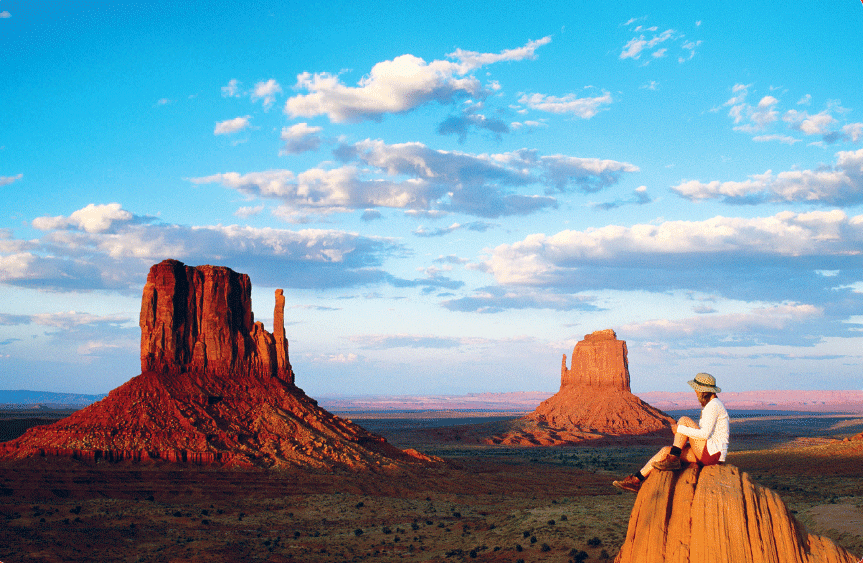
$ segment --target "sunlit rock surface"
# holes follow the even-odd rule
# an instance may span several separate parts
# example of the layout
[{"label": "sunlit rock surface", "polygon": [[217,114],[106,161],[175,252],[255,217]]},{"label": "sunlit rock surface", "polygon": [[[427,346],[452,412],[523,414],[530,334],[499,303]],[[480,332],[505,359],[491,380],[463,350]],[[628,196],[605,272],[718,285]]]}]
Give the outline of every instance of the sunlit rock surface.
[{"label": "sunlit rock surface", "polygon": [[515,422],[510,430],[491,437],[489,443],[513,445],[552,445],[606,439],[610,436],[662,436],[671,440],[670,425],[673,419],[661,411],[649,405],[631,393],[626,343],[617,339],[614,330],[606,329],[589,334],[575,346],[572,356],[571,367],[567,369],[567,357],[563,356],[561,371],[561,387],[557,393],[540,404],[536,410]]},{"label": "sunlit rock surface", "polygon": [[134,460],[268,467],[302,467],[329,470],[337,468],[385,470],[435,461],[415,451],[403,451],[389,444],[385,439],[326,411],[294,384],[284,327],[284,295],[277,289],[273,333],[266,331],[262,323],[255,323],[251,307],[251,284],[248,276],[224,267],[209,266],[189,267],[173,259],[152,266],[143,293],[140,319],[142,373],[113,391],[105,398],[52,425],[33,427],[16,440],[0,444],[0,456],[19,458],[45,455],[109,461]]}]

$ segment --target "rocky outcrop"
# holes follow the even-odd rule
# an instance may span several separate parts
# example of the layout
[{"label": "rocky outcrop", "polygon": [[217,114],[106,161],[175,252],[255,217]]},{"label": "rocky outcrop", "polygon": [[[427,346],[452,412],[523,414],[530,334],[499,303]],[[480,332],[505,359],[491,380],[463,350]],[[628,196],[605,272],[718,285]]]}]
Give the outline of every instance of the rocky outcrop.
[{"label": "rocky outcrop", "polygon": [[567,369],[567,356],[563,355],[561,370],[561,391],[589,387],[630,392],[630,376],[628,366],[628,353],[625,341],[618,340],[615,333],[611,328],[587,334],[573,349],[571,367]]},{"label": "rocky outcrop", "polygon": [[189,267],[176,260],[165,260],[151,268],[144,288],[140,315],[142,372],[150,371],[164,373],[194,372],[222,376],[232,373],[270,375],[293,384],[293,376],[289,362],[283,322],[284,297],[281,289],[276,291],[276,308],[273,334],[268,333],[260,322],[255,323],[251,305],[251,283],[247,275],[239,274],[228,268],[211,266]]},{"label": "rocky outcrop", "polygon": [[151,267],[143,293],[140,322],[142,373],[109,393],[107,397],[51,425],[32,428],[16,440],[0,444],[0,456],[19,458],[46,455],[110,461],[161,461],[235,466],[376,469],[395,468],[434,461],[418,452],[401,450],[387,443],[385,439],[323,409],[294,384],[284,327],[285,298],[281,289],[277,290],[273,334],[253,320],[250,278],[224,267],[202,266],[193,268],[171,259]]},{"label": "rocky outcrop", "polygon": [[680,472],[652,472],[641,488],[632,511],[625,541],[614,563],[779,563],[857,563],[858,559],[828,539],[807,533],[776,493],[752,482],[748,475],[729,465],[701,468],[694,464]]},{"label": "rocky outcrop", "polygon": [[509,428],[488,438],[487,443],[507,445],[544,445],[569,444],[585,442],[608,443],[612,437],[618,443],[624,438],[638,437],[647,442],[671,439],[670,424],[674,421],[671,417],[641,400],[631,393],[626,343],[617,339],[614,330],[606,329],[586,335],[583,341],[578,342],[573,350],[571,367],[567,368],[565,354],[561,369],[561,386],[559,392],[541,403],[533,412],[510,424]]}]

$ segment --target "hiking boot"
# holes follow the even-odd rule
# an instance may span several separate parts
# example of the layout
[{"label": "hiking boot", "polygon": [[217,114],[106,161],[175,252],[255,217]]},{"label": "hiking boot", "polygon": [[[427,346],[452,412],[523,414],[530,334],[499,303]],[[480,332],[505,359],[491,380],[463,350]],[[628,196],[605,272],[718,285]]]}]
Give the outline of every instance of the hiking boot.
[{"label": "hiking boot", "polygon": [[630,475],[622,480],[617,481],[617,480],[612,483],[614,487],[623,490],[637,493],[641,489],[642,481],[638,479],[635,475]]},{"label": "hiking boot", "polygon": [[653,468],[660,471],[675,471],[681,469],[681,462],[679,456],[671,455],[667,455],[665,458],[652,464]]}]

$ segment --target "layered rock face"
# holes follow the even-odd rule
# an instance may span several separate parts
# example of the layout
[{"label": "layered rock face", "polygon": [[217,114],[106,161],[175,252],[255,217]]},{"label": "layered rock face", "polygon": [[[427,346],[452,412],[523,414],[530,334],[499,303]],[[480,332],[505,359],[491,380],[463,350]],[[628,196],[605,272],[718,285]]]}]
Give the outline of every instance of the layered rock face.
[{"label": "layered rock face", "polygon": [[561,371],[561,386],[559,392],[540,404],[535,411],[512,424],[510,429],[489,438],[488,443],[514,445],[549,445],[578,443],[587,441],[608,442],[610,437],[630,437],[653,438],[644,441],[668,440],[671,436],[670,425],[674,420],[668,415],[644,402],[631,393],[626,343],[617,339],[615,331],[608,329],[587,334],[573,349],[571,368],[567,368],[564,354]]},{"label": "layered rock face", "polygon": [[250,278],[224,267],[204,266],[193,268],[171,259],[151,267],[143,293],[140,322],[142,373],[116,389],[104,399],[51,425],[32,428],[16,440],[0,444],[0,455],[17,458],[45,455],[67,456],[93,460],[158,460],[234,466],[373,469],[396,468],[433,461],[417,452],[398,450],[383,438],[324,410],[295,385],[284,328],[284,294],[277,289],[273,333],[253,321]]},{"label": "layered rock face", "polygon": [[617,340],[615,331],[607,329],[585,335],[584,340],[577,343],[573,350],[571,368],[567,369],[567,356],[563,355],[561,371],[561,391],[589,387],[630,392],[630,378],[628,366],[628,353],[625,341]]},{"label": "layered rock face", "polygon": [[793,516],[777,494],[752,482],[747,474],[730,465],[701,468],[694,464],[680,472],[652,472],[639,491],[631,516],[625,541],[614,563],[672,562],[682,563],[858,563],[858,559],[826,538],[809,534]]},{"label": "layered rock face", "polygon": [[282,290],[277,290],[273,335],[266,331],[260,322],[255,323],[251,305],[251,283],[247,275],[239,274],[228,268],[211,266],[189,267],[175,260],[166,260],[151,268],[144,288],[140,315],[142,372],[152,371],[164,373],[194,372],[222,376],[233,373],[269,375],[293,384],[293,376],[288,359],[288,347],[283,324],[284,298]]}]

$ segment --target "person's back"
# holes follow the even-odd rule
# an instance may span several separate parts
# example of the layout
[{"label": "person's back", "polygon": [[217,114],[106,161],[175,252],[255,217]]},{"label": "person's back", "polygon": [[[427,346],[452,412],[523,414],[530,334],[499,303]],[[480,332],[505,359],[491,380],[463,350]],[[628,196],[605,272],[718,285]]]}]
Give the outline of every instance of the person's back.
[{"label": "person's back", "polygon": [[705,429],[707,424],[713,427],[707,438],[707,449],[709,454],[714,454],[721,451],[720,462],[724,462],[726,457],[730,438],[730,434],[729,415],[724,405],[715,394],[712,399],[704,406],[699,423],[699,429]]}]

